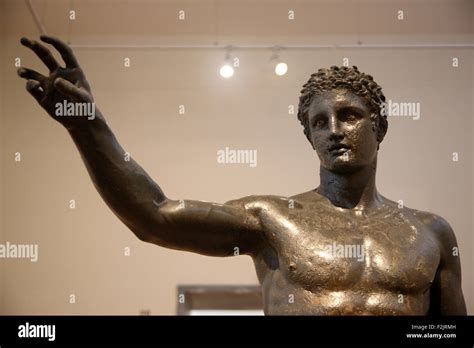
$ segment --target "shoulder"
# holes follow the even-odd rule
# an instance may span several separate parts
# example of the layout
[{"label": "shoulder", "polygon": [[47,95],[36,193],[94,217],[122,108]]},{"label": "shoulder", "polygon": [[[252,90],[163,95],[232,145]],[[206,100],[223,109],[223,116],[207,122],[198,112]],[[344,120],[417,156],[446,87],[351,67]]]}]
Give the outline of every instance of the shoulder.
[{"label": "shoulder", "polygon": [[276,205],[287,205],[291,202],[291,198],[283,196],[271,195],[251,195],[228,201],[224,204],[231,206],[240,208],[244,208],[245,210],[266,209]]},{"label": "shoulder", "polygon": [[400,202],[393,201],[384,197],[384,204],[394,211],[397,210],[409,220],[416,221],[425,227],[425,231],[436,241],[443,255],[447,252],[452,253],[453,248],[457,246],[456,238],[453,230],[447,220],[436,214],[430,212],[414,209],[404,206],[400,206]]},{"label": "shoulder", "polygon": [[274,214],[279,211],[282,212],[288,211],[288,209],[301,209],[310,204],[318,204],[323,198],[318,194],[316,194],[314,190],[302,193],[291,196],[271,195],[255,195],[247,196],[226,202],[225,204],[235,207],[239,207],[258,214],[259,213],[271,212]]},{"label": "shoulder", "polygon": [[272,195],[251,195],[231,200],[226,202],[225,205],[239,206],[252,207],[259,206],[263,206],[269,204],[276,204],[284,202],[287,202],[291,199],[288,197]]},{"label": "shoulder", "polygon": [[457,243],[455,235],[453,230],[449,223],[442,217],[436,214],[424,211],[412,210],[414,215],[421,223],[427,227],[439,244],[442,251],[452,253],[453,248],[457,247]]},{"label": "shoulder", "polygon": [[411,220],[415,220],[423,225],[438,238],[441,240],[449,239],[455,237],[452,229],[448,222],[442,217],[436,214],[407,207],[403,205],[403,203],[393,201],[384,197],[384,205],[388,207],[392,210],[398,211],[402,214],[407,218]]}]

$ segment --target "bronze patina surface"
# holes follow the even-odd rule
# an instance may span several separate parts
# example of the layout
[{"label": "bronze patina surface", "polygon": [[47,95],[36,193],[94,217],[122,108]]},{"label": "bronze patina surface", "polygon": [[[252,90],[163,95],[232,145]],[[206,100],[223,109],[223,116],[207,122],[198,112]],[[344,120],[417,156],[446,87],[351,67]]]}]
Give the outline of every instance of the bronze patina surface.
[{"label": "bronze patina surface", "polygon": [[455,236],[449,224],[437,215],[404,207],[382,196],[376,189],[375,181],[378,150],[387,130],[387,119],[380,111],[385,97],[371,76],[358,71],[356,67],[332,67],[313,74],[302,90],[298,115],[308,139],[320,158],[320,185],[315,189],[289,197],[269,195],[250,196],[220,204],[191,200],[174,200],[166,197],[161,189],[133,159],[125,160],[124,152],[98,108],[94,118],[57,116],[56,104],[65,102],[93,104],[91,89],[70,47],[56,38],[42,36],[41,40],[57,48],[66,65],[61,67],[44,44],[24,38],[20,42],[34,51],[50,70],[49,77],[24,67],[19,69],[18,74],[27,80],[26,88],[51,117],[65,126],[76,144],[95,186],[104,200],[121,221],[140,239],[160,246],[212,256],[251,255],[263,290],[264,309],[266,314],[353,315],[466,315],[466,309],[461,288],[461,271]]}]

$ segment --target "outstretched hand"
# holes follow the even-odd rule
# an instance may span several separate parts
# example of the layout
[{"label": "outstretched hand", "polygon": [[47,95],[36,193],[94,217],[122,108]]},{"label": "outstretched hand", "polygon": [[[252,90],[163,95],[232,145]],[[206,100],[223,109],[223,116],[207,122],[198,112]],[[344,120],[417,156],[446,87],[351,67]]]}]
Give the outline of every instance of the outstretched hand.
[{"label": "outstretched hand", "polygon": [[58,115],[58,104],[71,103],[84,103],[93,104],[93,98],[89,84],[73,53],[71,48],[65,43],[58,39],[50,36],[43,35],[39,38],[44,42],[53,46],[60,54],[65,63],[65,67],[60,66],[48,48],[44,45],[37,41],[26,38],[21,38],[21,44],[29,48],[36,53],[36,54],[49,69],[49,76],[45,76],[34,70],[26,68],[18,68],[18,75],[23,78],[27,79],[26,88],[28,91],[47,112],[48,114],[67,128],[73,127],[79,123],[87,122],[87,117],[62,117],[65,115]]}]

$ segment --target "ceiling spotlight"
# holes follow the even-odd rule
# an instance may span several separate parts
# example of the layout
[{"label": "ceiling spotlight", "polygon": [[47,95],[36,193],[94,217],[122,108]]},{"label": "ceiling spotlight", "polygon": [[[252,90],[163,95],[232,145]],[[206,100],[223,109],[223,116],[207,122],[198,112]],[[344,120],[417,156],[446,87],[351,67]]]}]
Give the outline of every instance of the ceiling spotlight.
[{"label": "ceiling spotlight", "polygon": [[286,63],[282,62],[279,62],[275,67],[275,72],[278,76],[282,76],[286,74],[288,70],[288,67]]},{"label": "ceiling spotlight", "polygon": [[230,45],[226,47],[226,52],[224,61],[224,65],[220,67],[220,75],[225,78],[229,78],[233,76],[234,74],[234,70],[232,62],[231,54],[232,46],[231,47]]},{"label": "ceiling spotlight", "polygon": [[270,59],[270,61],[276,63],[275,67],[275,71],[276,75],[281,76],[285,75],[287,73],[288,69],[288,68],[287,64],[283,62],[280,58],[280,52],[281,48],[280,46],[277,46],[273,47],[273,53]]},{"label": "ceiling spotlight", "polygon": [[234,74],[234,70],[232,66],[228,64],[224,64],[220,69],[220,75],[225,78],[229,78],[233,76]]}]

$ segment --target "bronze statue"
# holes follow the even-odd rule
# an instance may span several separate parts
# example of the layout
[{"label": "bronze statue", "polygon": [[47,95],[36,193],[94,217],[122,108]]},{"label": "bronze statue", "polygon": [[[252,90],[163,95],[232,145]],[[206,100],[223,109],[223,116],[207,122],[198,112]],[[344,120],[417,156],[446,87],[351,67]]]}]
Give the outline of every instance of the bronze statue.
[{"label": "bronze statue", "polygon": [[448,223],[442,218],[433,214],[404,207],[382,196],[376,189],[375,180],[378,148],[387,130],[387,118],[379,111],[386,98],[371,76],[358,71],[356,67],[332,67],[313,74],[302,90],[298,118],[304,127],[304,132],[320,159],[320,187],[291,197],[266,196],[250,196],[220,204],[189,200],[179,201],[167,198],[159,187],[133,159],[125,160],[123,150],[97,108],[94,117],[66,117],[57,114],[57,104],[94,103],[91,89],[70,47],[56,38],[41,35],[41,40],[56,47],[67,66],[61,67],[46,47],[38,42],[23,38],[21,43],[34,51],[50,70],[49,77],[24,67],[19,69],[19,75],[27,80],[26,88],[53,119],[65,126],[78,148],[94,184],[104,200],[122,222],[128,226],[139,239],[164,247],[213,256],[251,255],[263,290],[264,310],[267,315],[293,314],[304,315],[466,315],[466,308],[461,287],[461,269],[455,236]]}]

